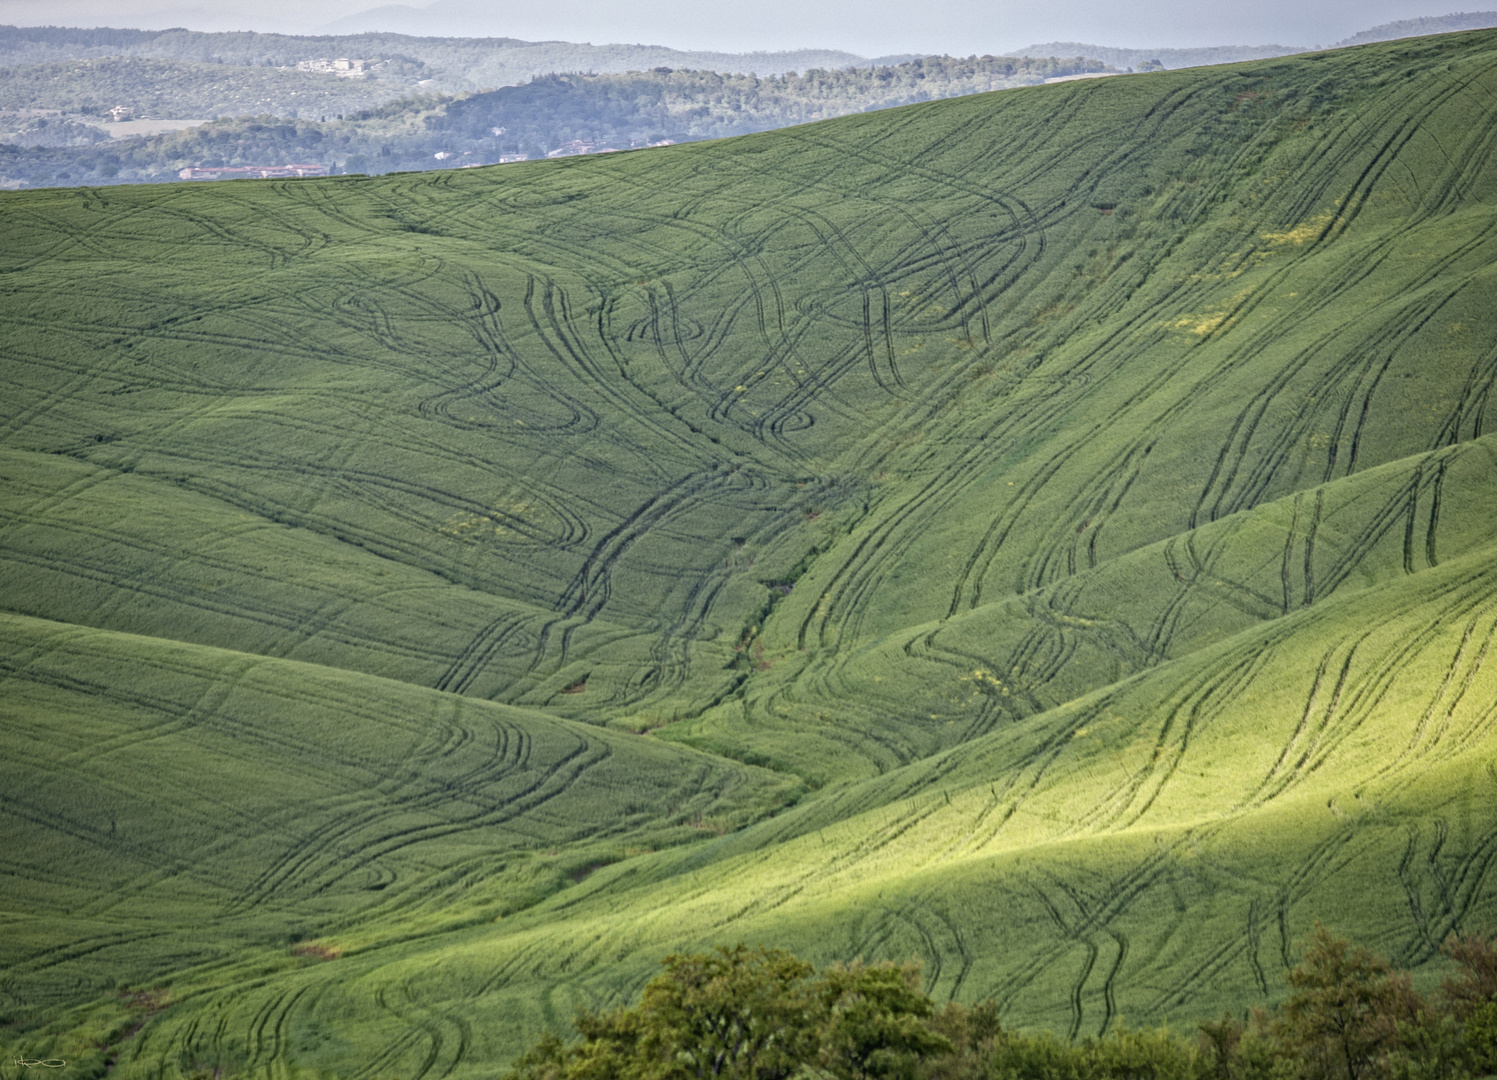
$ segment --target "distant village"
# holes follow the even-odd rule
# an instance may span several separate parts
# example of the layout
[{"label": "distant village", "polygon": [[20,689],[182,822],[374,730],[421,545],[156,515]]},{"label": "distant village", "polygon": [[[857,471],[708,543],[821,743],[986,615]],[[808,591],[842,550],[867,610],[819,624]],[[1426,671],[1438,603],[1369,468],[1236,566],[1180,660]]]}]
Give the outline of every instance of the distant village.
[{"label": "distant village", "polygon": [[339,58],[335,59],[320,58],[301,61],[295,65],[297,70],[331,74],[339,77],[359,79],[367,77],[372,60],[364,59]]},{"label": "distant village", "polygon": [[245,178],[286,178],[324,176],[329,174],[327,167],[320,164],[290,164],[279,166],[187,167],[178,172],[179,178],[185,180],[211,180]]},{"label": "distant village", "polygon": [[[260,179],[312,177],[330,175],[329,167],[321,164],[303,163],[274,166],[262,165],[240,166],[193,166],[180,169],[177,175],[180,179],[193,181],[256,178]],[[650,142],[634,143],[628,146],[615,146],[578,140],[569,141],[545,154],[545,158],[551,159],[592,154],[613,153],[633,149],[674,145],[674,140],[665,139]],[[456,163],[458,168],[476,168],[491,164],[504,164],[531,160],[531,154],[520,152],[499,154],[494,160]],[[475,156],[473,151],[461,153],[445,150],[436,152],[433,157],[436,161],[445,162],[458,158]]]}]

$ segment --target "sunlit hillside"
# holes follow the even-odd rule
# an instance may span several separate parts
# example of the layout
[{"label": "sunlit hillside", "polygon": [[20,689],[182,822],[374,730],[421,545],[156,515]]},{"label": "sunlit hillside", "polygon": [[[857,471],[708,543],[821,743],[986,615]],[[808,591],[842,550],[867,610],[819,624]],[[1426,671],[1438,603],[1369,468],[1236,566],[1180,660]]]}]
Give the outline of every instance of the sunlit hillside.
[{"label": "sunlit hillside", "polygon": [[999,1002],[1005,1023],[1085,1036],[1127,1021],[1190,1020],[1277,994],[1299,941],[1319,918],[1429,977],[1444,936],[1497,921],[1497,399],[1497,32],[1475,32],[1225,67],[1094,80],[935,102],[708,144],[439,174],[27,192],[0,195],[0,768],[5,848],[0,864],[0,1040],[7,1051],[132,1077],[490,1077],[546,1024],[632,996],[668,950],[742,941],[787,947],[813,960],[922,957],[932,995]]}]

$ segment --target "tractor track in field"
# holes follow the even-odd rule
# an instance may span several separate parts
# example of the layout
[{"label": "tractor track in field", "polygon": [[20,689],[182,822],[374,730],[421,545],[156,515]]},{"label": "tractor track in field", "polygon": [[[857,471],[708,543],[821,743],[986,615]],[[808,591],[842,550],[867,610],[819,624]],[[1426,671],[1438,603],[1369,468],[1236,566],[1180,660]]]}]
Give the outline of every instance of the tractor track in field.
[{"label": "tractor track in field", "polygon": [[[245,910],[300,882],[324,888],[407,846],[483,827],[490,827],[528,815],[565,792],[581,775],[613,754],[606,742],[594,746],[580,738],[573,749],[548,764],[498,803],[482,794],[491,779],[490,763],[477,763],[465,773],[413,793],[389,792],[391,804],[334,820],[303,835],[296,851],[277,860],[237,897],[230,911]],[[422,825],[400,825],[416,812],[434,813],[444,811],[447,818]],[[459,800],[469,803],[463,812],[456,812]],[[517,771],[512,765],[505,774]]]},{"label": "tractor track in field", "polygon": [[1159,710],[1164,714],[1145,764],[1099,798],[1091,810],[1078,816],[1074,827],[1094,831],[1118,831],[1139,823],[1171,780],[1190,747],[1191,736],[1233,703],[1234,693],[1253,681],[1274,658],[1271,648],[1251,655],[1230,657],[1193,675]]},{"label": "tractor track in field", "polygon": [[[556,600],[552,615],[538,629],[534,652],[527,670],[533,672],[550,651],[551,639],[560,629],[562,645],[554,662],[557,671],[566,664],[570,638],[576,627],[596,619],[611,599],[613,569],[648,535],[715,498],[724,483],[731,484],[737,469],[721,466],[689,475],[639,505],[607,533],[602,536]],[[496,623],[482,631],[437,682],[437,688],[463,693],[509,635],[502,623]]]},{"label": "tractor track in field", "polygon": [[[425,664],[436,664],[445,660],[445,652],[433,641],[422,647],[417,643],[354,633],[358,620],[343,618],[368,603],[379,607],[380,597],[356,600],[330,593],[322,597],[316,612],[263,606],[241,594],[220,600],[202,596],[198,591],[140,580],[122,581],[118,564],[106,561],[92,566],[74,558],[65,560],[27,552],[22,554],[12,547],[0,554],[0,564],[38,569],[117,591],[168,601],[174,605],[277,632],[285,637],[266,645],[266,655],[290,655],[314,638],[348,649],[373,654],[399,658]],[[124,544],[115,534],[103,533],[94,538],[115,549],[122,548],[162,558],[177,555],[175,551],[144,542]],[[205,560],[196,564],[202,573],[240,573],[244,568],[236,562]],[[524,621],[528,616],[511,614],[510,619]],[[86,535],[90,530],[74,530]]]},{"label": "tractor track in field", "polygon": [[[903,515],[897,512],[890,515],[891,519],[898,520],[909,513],[907,509]],[[985,440],[990,440],[999,437],[997,432],[988,432],[985,436]],[[957,467],[948,471],[954,473],[960,473],[964,471],[960,466],[964,463],[959,462]],[[1035,418],[1031,416],[1023,418],[1030,423],[1035,422]],[[1060,467],[1057,462],[1052,461],[1050,468],[1054,469]],[[1035,480],[1025,481],[1033,487]],[[989,540],[984,544],[991,544],[993,540]],[[979,546],[979,556],[981,551],[983,545]],[[1018,512],[1014,511],[1015,515]]]},{"label": "tractor track in field", "polygon": [[[483,756],[466,764],[461,774],[447,777],[428,793],[405,797],[389,812],[355,812],[350,819],[345,811],[326,826],[298,842],[293,862],[268,871],[282,880],[261,880],[261,894],[251,898],[263,902],[268,897],[263,890],[285,887],[289,875],[320,882],[316,888],[326,888],[344,876],[398,848],[451,829],[464,830],[488,826],[531,811],[566,788],[583,770],[608,757],[607,746],[586,753],[586,742],[547,767],[541,775],[518,794],[506,794],[501,805],[486,813],[480,805],[475,815],[432,826],[398,829],[383,828],[381,821],[388,817],[407,818],[412,810],[452,808],[453,800],[483,799],[473,782],[487,783],[494,770]],[[450,758],[472,745],[473,732],[451,723],[435,732],[425,756],[434,761]],[[348,847],[348,851],[330,865],[312,866],[311,862],[328,862],[323,856],[330,847]],[[510,755],[502,740],[497,752],[502,756]],[[199,705],[200,710],[214,711],[211,705]],[[539,791],[545,784],[556,790]],[[228,691],[221,686],[214,691],[221,694]],[[523,764],[523,747],[517,764]],[[592,760],[578,760],[579,754]]]},{"label": "tractor track in field", "polygon": [[[1281,369],[1235,420],[1212,477],[1203,490],[1191,523],[1194,527],[1220,477],[1236,477],[1244,471],[1244,460],[1252,434],[1277,393],[1314,362],[1322,351],[1337,344],[1344,357],[1316,377],[1305,398],[1312,403],[1323,399],[1348,377],[1358,377],[1368,366],[1359,362],[1360,351],[1345,349],[1339,333],[1327,332],[1299,354],[1294,363]],[[1276,441],[1259,452],[1260,462],[1246,477],[1246,491],[1256,494],[1227,501],[1227,488],[1220,489],[1209,515],[1213,518],[1241,509],[1266,488],[1273,474],[1265,471],[1265,463],[1283,464],[1284,453],[1279,447],[1304,439],[1317,413],[1303,405],[1290,424],[1281,425]],[[1254,342],[1271,343],[1311,313],[1329,308],[1343,292],[1368,278],[1391,252],[1393,241],[1384,241],[1370,258],[1362,252],[1353,278],[1334,278],[1319,285],[1314,296],[1295,309],[1293,324],[1283,317],[1254,336]],[[1350,394],[1343,393],[1343,405],[1329,449],[1323,483],[1335,478],[1337,451],[1341,444],[1355,391],[1355,381]],[[1400,313],[1394,348],[1387,350],[1384,368],[1396,353],[1397,343],[1410,337],[1438,311],[1437,307],[1424,315]],[[1487,231],[1477,235],[1443,261],[1440,270],[1450,267],[1487,241]],[[1411,287],[1417,290],[1435,279],[1439,270],[1424,273]],[[1272,293],[1272,285],[1257,290],[1260,296]],[[1234,443],[1238,448],[1235,462],[1228,458]],[[1379,342],[1385,338],[1388,330],[1379,326]],[[1239,314],[1251,314],[1250,307]]]},{"label": "tractor track in field", "polygon": [[[1442,607],[1362,661],[1358,652],[1372,650],[1369,642],[1377,628],[1346,635],[1323,654],[1298,723],[1276,761],[1244,805],[1257,806],[1281,795],[1288,787],[1319,767],[1337,745],[1349,737],[1381,702],[1400,673],[1437,639],[1446,624],[1464,619],[1488,601],[1483,585],[1485,570],[1478,568],[1442,586],[1434,596],[1419,596],[1413,606],[1427,606],[1438,596]],[[1392,774],[1396,762],[1379,771],[1376,775]],[[1359,662],[1366,667],[1353,676],[1353,666]]]},{"label": "tractor track in field", "polygon": [[[637,399],[636,394],[615,389],[612,380],[592,356],[574,326],[574,320],[565,289],[548,278],[537,278],[533,273],[529,278],[523,304],[532,331],[560,365],[575,374],[581,383],[617,409],[643,431],[649,432],[691,460],[694,449],[689,430],[676,423],[668,424],[655,419],[652,410]],[[654,460],[649,454],[641,453],[642,464]]]},{"label": "tractor track in field", "polygon": [[[958,590],[958,595],[960,598],[960,587]],[[1126,485],[1124,491],[1126,492]],[[1095,541],[1093,538],[1093,545]],[[1208,486],[1209,488],[1209,485]],[[970,571],[969,572],[970,574]]]},{"label": "tractor track in field", "polygon": [[[246,452],[234,464],[239,471],[290,475],[319,480],[362,501],[386,509],[393,519],[428,533],[431,519],[408,508],[411,500],[426,501],[452,513],[486,516],[496,515],[497,522],[538,548],[563,549],[574,546],[585,533],[579,519],[563,513],[563,502],[547,508],[557,510],[555,526],[545,531],[522,517],[478,501],[471,496],[390,473],[364,469],[315,465]],[[349,537],[397,549],[411,539],[394,533],[382,533],[284,503],[267,513],[266,500],[232,496],[234,489],[226,483],[205,478],[192,486],[226,502],[274,520],[292,519],[323,534],[340,538]],[[214,460],[204,454],[189,455],[177,449],[157,451],[196,464]]]},{"label": "tractor track in field", "polygon": [[[429,502],[448,512],[496,518],[531,547],[564,551],[587,538],[585,520],[568,512],[564,500],[546,504],[557,513],[553,528],[547,530],[484,502],[389,473],[319,467],[246,452],[234,464],[244,480],[236,484],[224,476],[196,476],[189,486],[214,499],[274,522],[294,524],[388,557],[407,562],[414,548],[424,557],[415,563],[450,581],[474,587],[468,574],[457,575],[451,563],[451,552],[434,533],[431,517],[412,509],[411,502]],[[321,514],[302,505],[268,503],[264,491],[245,484],[257,474],[278,477],[313,477],[359,502],[388,511],[390,524],[403,523],[410,532],[384,531]],[[171,463],[211,463],[212,456],[162,448],[155,453]],[[545,485],[531,485],[527,494],[544,499]],[[551,597],[537,594],[520,602],[545,604]],[[161,468],[136,470],[149,477]]]},{"label": "tractor track in field", "polygon": [[1473,368],[1454,410],[1450,422],[1438,437],[1441,442],[1453,445],[1462,441],[1461,430],[1469,419],[1472,428],[1467,440],[1474,441],[1482,437],[1487,413],[1493,404],[1492,393],[1497,384],[1497,349],[1494,349],[1482,368]]},{"label": "tractor track in field", "polygon": [[[1287,904],[1297,897],[1306,895],[1315,879],[1329,871],[1328,862],[1338,857],[1337,853],[1349,837],[1348,830],[1331,839],[1311,854],[1309,860],[1288,879],[1281,891],[1279,899],[1280,923]],[[1186,1001],[1193,985],[1218,974],[1237,960],[1240,949],[1235,945],[1228,945],[1205,959],[1187,981],[1160,998],[1151,1008],[1163,1008]],[[1465,880],[1469,883],[1483,880],[1497,860],[1497,852],[1483,848],[1466,861]],[[1351,700],[1350,707],[1372,708],[1376,703],[1376,687],[1372,686],[1372,698],[1356,688],[1342,687],[1341,695]],[[1386,681],[1386,675],[1373,674],[1374,683]],[[1252,962],[1262,980],[1261,969],[1255,957]],[[1196,837],[1200,839],[1217,830],[1213,829]],[[1397,655],[1406,655],[1407,649],[1399,648]],[[1355,699],[1359,693],[1365,699],[1359,703]],[[1497,846],[1496,835],[1489,846]],[[1121,969],[1120,959],[1113,972]],[[1077,984],[1078,988],[1086,982],[1084,978]],[[1468,894],[1473,891],[1468,883]]]}]

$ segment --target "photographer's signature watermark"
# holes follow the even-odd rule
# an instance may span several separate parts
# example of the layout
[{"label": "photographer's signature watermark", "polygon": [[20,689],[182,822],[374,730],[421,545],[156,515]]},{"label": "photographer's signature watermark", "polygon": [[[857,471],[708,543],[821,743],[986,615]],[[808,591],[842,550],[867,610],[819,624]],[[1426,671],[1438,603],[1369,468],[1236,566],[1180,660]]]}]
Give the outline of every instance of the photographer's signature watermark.
[{"label": "photographer's signature watermark", "polygon": [[63,1059],[27,1059],[23,1057],[19,1057],[14,1059],[15,1065],[25,1068],[39,1067],[48,1068],[60,1068],[65,1067],[66,1063]]}]

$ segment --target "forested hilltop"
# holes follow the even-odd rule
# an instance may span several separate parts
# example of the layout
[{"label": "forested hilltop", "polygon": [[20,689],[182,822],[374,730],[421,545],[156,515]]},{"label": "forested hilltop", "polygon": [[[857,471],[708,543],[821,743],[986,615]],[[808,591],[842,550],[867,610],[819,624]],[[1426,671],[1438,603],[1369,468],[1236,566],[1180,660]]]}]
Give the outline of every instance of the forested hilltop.
[{"label": "forested hilltop", "polygon": [[[387,33],[318,36],[60,27],[0,27],[0,184],[10,188],[171,180],[182,170],[311,164],[328,173],[410,171],[745,134],[870,109],[1030,84],[1065,75],[1206,65],[1302,52],[1304,48],[1275,45],[1172,49],[1123,49],[1066,42],[1032,46],[1008,57],[887,57],[872,61],[833,49],[739,54],[681,51],[646,45],[591,45],[498,38],[418,37]],[[1497,12],[1421,19],[1375,27],[1341,45],[1492,25]]]},{"label": "forested hilltop", "polygon": [[[618,73],[664,66],[767,76],[792,71],[885,65],[913,59],[910,55],[870,61],[846,52],[814,49],[738,54],[677,50],[654,46],[532,42],[506,38],[438,38],[379,33],[319,36],[94,28],[0,26],[0,145],[26,149],[89,145],[126,131],[109,121],[126,120],[130,128],[151,127],[150,121],[194,121],[271,117],[301,122],[331,121],[378,109],[408,112],[421,103],[433,108],[448,96],[518,84],[557,72]],[[64,154],[17,154],[11,149],[3,178],[12,186],[27,184],[29,177],[87,174],[96,182],[137,172],[153,158],[153,147],[136,142],[125,149],[125,165],[82,166]],[[377,124],[371,137],[389,133]]]},{"label": "forested hilltop", "polygon": [[1397,21],[1379,25],[1354,35],[1338,43],[1338,47],[1347,47],[1384,41],[1477,29],[1497,27],[1497,11],[1458,13],[1442,16],[1429,16]]},{"label": "forested hilltop", "polygon": [[1039,83],[1048,78],[1104,71],[1104,64],[1081,57],[1029,59],[986,57],[942,57],[921,58],[898,66],[812,71],[768,77],[666,69],[611,75],[555,75],[456,101],[423,121],[427,129],[444,139],[481,144],[487,139],[535,154],[575,141],[622,148],[663,139],[682,141],[751,133],[852,113]]},{"label": "forested hilltop", "polygon": [[[330,118],[303,120],[266,115],[222,120],[183,131],[136,139],[78,138],[76,123],[60,132],[74,146],[0,146],[0,182],[13,187],[174,180],[182,168],[313,162],[333,171],[375,173],[495,163],[505,156],[542,157],[555,150],[574,153],[704,139],[766,130],[849,113],[1043,82],[1047,78],[1104,70],[1102,63],[1081,58],[1041,59],[931,57],[887,67],[811,71],[764,77],[662,68],[645,72],[541,77],[525,85],[463,97],[420,96]],[[89,88],[88,81],[64,82],[73,98],[94,114],[108,97]],[[37,143],[54,120],[31,120],[18,141]],[[0,73],[0,106],[24,85]],[[117,68],[102,60],[92,70],[101,75]]]},{"label": "forested hilltop", "polygon": [[[190,63],[292,69],[300,62],[332,57],[380,59],[403,58],[417,67],[404,82],[431,79],[439,90],[450,92],[522,83],[535,76],[560,71],[622,72],[664,65],[766,75],[815,67],[837,68],[879,62],[838,50],[807,49],[778,52],[734,53],[677,50],[658,46],[618,44],[596,45],[557,41],[535,42],[509,38],[450,38],[381,33],[317,36],[303,36],[244,32],[152,31],[117,28],[26,27],[0,26],[0,64],[9,67],[111,57],[138,57]],[[912,57],[882,58],[884,62]]]},{"label": "forested hilltop", "polygon": [[418,76],[424,70],[399,58],[379,61],[361,79],[345,79],[315,72],[131,57],[106,57],[26,66],[0,68],[0,112],[31,116],[59,113],[100,124],[109,122],[112,109],[123,109],[131,119],[207,119],[225,115],[306,115],[313,118],[373,108],[413,94],[416,80],[405,78],[411,67]]},{"label": "forested hilltop", "polygon": [[[825,977],[838,964],[919,976],[882,989],[980,1013],[1005,1037],[973,1057],[931,1055],[929,1080],[1459,1080],[1492,1067],[1492,994],[1468,1013],[1439,988],[1497,916],[1497,31],[1477,31],[1220,67],[1089,79],[903,105],[721,140],[433,173],[0,192],[0,1062],[48,1062],[108,1080],[493,1080],[535,1049],[536,1080],[656,1075],[588,1069],[630,1039],[659,960],[741,943],[798,956],[821,972],[814,1067],[911,1080],[861,1063],[841,1015],[879,985],[843,995]],[[1257,1052],[1202,1071],[1139,1028],[1183,1030],[1260,1005],[1289,1021],[1320,921],[1383,959],[1325,946],[1367,977],[1349,1015],[1332,977],[1312,1005],[1365,1045],[1327,1074],[1299,1071],[1294,1028],[1279,1049],[1219,1024]],[[536,1040],[580,1011],[602,1025],[596,1060]],[[379,121],[427,139],[432,108]]]}]

